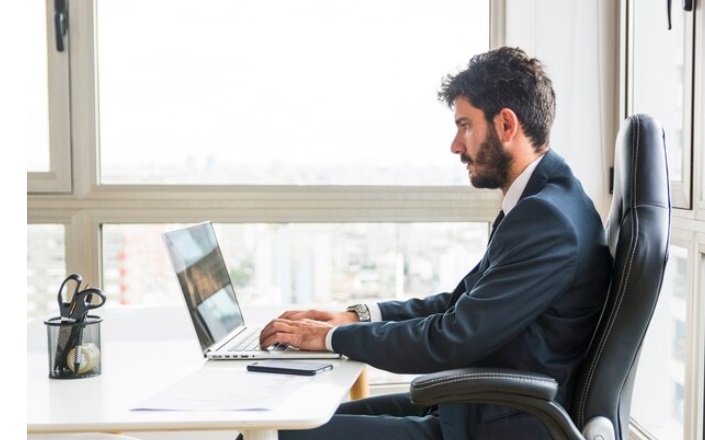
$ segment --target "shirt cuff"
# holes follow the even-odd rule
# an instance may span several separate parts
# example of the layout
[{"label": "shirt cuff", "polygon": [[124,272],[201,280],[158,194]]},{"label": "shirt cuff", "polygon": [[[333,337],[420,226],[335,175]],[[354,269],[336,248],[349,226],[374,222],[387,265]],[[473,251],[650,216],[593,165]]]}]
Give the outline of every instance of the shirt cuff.
[{"label": "shirt cuff", "polygon": [[332,328],[327,334],[325,340],[325,344],[326,350],[330,352],[334,352],[333,348],[332,347],[332,336],[335,329],[336,328]]},{"label": "shirt cuff", "polygon": [[378,304],[379,303],[373,303],[371,304],[366,304],[370,313],[370,321],[373,322],[378,322],[382,321],[382,317],[381,310]]}]

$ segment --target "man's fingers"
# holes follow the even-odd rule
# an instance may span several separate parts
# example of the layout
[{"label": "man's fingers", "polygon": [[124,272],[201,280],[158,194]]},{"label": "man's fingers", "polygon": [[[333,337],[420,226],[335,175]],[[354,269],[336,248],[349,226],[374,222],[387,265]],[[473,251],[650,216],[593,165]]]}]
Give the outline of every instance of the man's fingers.
[{"label": "man's fingers", "polygon": [[269,322],[263,329],[261,333],[261,338],[270,336],[275,333],[281,331],[287,325],[287,321],[281,318],[277,318]]},{"label": "man's fingers", "polygon": [[280,343],[293,345],[292,340],[293,331],[292,326],[293,321],[279,318],[272,321],[264,327],[260,335],[260,346],[267,347]]},{"label": "man's fingers", "polygon": [[285,344],[305,350],[325,350],[325,336],[331,327],[330,325],[314,320],[308,319],[299,321],[295,321],[286,319],[275,319],[265,326],[260,335],[260,346],[267,347],[277,344]]},{"label": "man's fingers", "polygon": [[329,318],[329,314],[318,310],[312,309],[307,310],[292,310],[285,312],[278,317],[281,319],[298,320],[307,319],[320,320],[324,321]]},{"label": "man's fingers", "polygon": [[299,315],[303,313],[305,313],[305,311],[299,310],[288,310],[281,314],[278,318],[279,319],[296,319],[292,317]]},{"label": "man's fingers", "polygon": [[265,347],[269,347],[276,344],[285,344],[304,349],[306,348],[303,343],[306,329],[301,326],[297,321],[276,320],[276,322],[272,322],[260,336],[260,346]]}]

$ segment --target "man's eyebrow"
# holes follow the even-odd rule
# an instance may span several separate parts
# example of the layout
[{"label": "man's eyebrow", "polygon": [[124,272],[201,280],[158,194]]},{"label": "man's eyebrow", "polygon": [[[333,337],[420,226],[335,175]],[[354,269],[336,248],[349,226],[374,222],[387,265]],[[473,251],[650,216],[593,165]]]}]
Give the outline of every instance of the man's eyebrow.
[{"label": "man's eyebrow", "polygon": [[469,124],[469,119],[465,117],[460,117],[455,119],[455,123],[456,125],[460,125],[461,123],[465,123]]}]

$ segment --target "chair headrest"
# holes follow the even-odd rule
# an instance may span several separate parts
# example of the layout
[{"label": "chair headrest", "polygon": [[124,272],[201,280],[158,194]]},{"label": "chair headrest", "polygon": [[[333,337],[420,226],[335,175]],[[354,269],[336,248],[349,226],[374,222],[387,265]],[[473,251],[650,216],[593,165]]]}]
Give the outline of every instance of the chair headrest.
[{"label": "chair headrest", "polygon": [[667,167],[663,167],[664,159],[656,156],[666,154],[663,148],[649,148],[644,146],[656,143],[665,146],[665,136],[664,131],[659,121],[650,116],[642,114],[637,114],[626,119],[622,124],[615,145],[615,151],[613,203],[620,202],[622,210],[633,208],[639,206],[657,205],[663,207],[670,207],[669,187],[662,182],[668,182],[668,172]]}]

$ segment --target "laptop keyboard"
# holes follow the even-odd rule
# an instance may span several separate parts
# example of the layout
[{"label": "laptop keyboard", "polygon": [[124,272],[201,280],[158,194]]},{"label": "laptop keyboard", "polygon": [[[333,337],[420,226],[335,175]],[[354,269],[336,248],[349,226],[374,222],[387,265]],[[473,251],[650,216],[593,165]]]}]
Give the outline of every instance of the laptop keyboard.
[{"label": "laptop keyboard", "polygon": [[228,351],[246,351],[261,350],[259,342],[259,332],[253,332],[236,344],[228,348]]},{"label": "laptop keyboard", "polygon": [[[242,351],[257,351],[262,349],[259,343],[259,331],[253,331],[249,334],[244,336],[241,341],[235,343],[227,348],[227,352]],[[279,351],[287,348],[287,344],[277,344],[269,348],[269,350]]]}]

